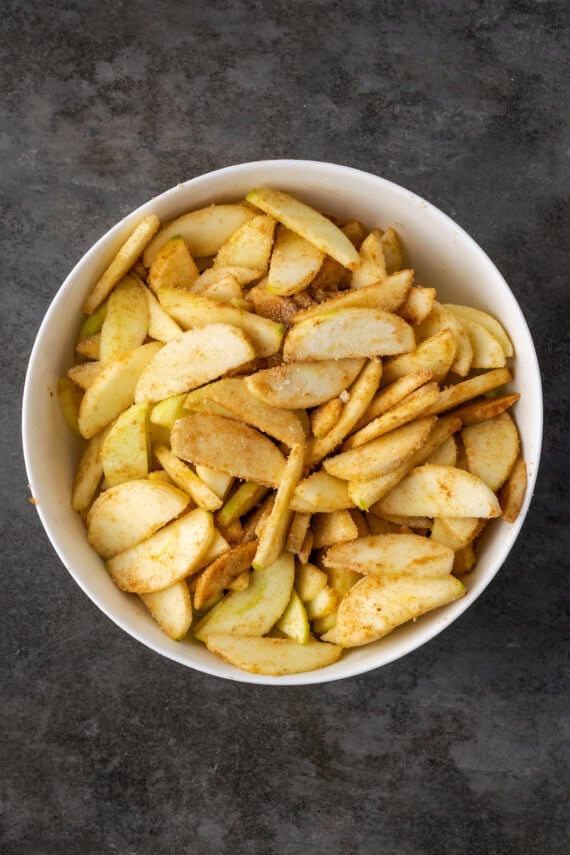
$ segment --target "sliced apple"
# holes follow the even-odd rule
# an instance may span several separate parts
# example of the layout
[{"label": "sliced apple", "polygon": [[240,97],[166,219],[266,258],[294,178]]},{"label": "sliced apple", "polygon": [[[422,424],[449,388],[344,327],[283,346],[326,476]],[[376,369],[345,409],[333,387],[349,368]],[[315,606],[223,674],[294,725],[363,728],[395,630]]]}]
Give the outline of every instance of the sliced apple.
[{"label": "sliced apple", "polygon": [[205,642],[211,633],[228,633],[233,635],[260,636],[268,632],[281,617],[290,599],[293,587],[294,575],[294,557],[285,551],[273,565],[263,570],[254,570],[251,575],[249,587],[243,591],[230,593],[200,621],[194,630],[195,637]]},{"label": "sliced apple", "polygon": [[206,297],[221,303],[227,304],[236,305],[243,301],[243,290],[236,278],[231,275],[226,276],[205,288],[202,293]]},{"label": "sliced apple", "polygon": [[346,308],[375,308],[390,312],[396,312],[403,303],[410,289],[413,279],[413,270],[403,270],[385,279],[381,282],[357,289],[350,289],[334,294],[329,299],[308,308],[296,312],[292,317],[292,321],[296,323],[320,315],[324,312],[333,311]]},{"label": "sliced apple", "polygon": [[456,352],[456,340],[451,330],[447,329],[423,341],[411,352],[394,357],[386,361],[384,366],[383,385],[393,382],[399,378],[422,369],[430,372],[434,381],[441,382],[446,376],[451,368]]},{"label": "sliced apple", "polygon": [[295,555],[297,555],[301,549],[311,522],[311,513],[294,512],[289,530],[286,549]]},{"label": "sliced apple", "polygon": [[299,644],[307,644],[311,639],[309,621],[305,607],[297,592],[293,589],[290,600],[282,616],[277,624],[277,628],[288,637]]},{"label": "sliced apple", "polygon": [[350,589],[341,602],[337,614],[337,621],[334,628],[321,637],[325,640],[348,648],[372,642],[386,635],[398,626],[415,619],[426,613],[456,600],[465,595],[466,589],[459,580],[451,576],[439,578],[419,578],[415,577],[383,578],[369,576],[360,581]]},{"label": "sliced apple", "polygon": [[194,596],[194,606],[200,611],[208,601],[219,592],[227,588],[232,581],[246,570],[249,570],[257,548],[257,541],[252,541],[245,544],[240,544],[225,552],[203,570],[199,577]]},{"label": "sliced apple", "polygon": [[148,334],[150,338],[166,343],[182,334],[182,329],[164,310],[153,293],[147,288],[144,289],[147,300],[149,312]]},{"label": "sliced apple", "polygon": [[388,514],[425,516],[433,518],[438,516],[491,518],[500,516],[500,508],[496,496],[480,478],[466,471],[452,467],[425,464],[416,468],[393,489],[380,500],[378,507]]},{"label": "sliced apple", "polygon": [[234,666],[247,672],[277,677],[316,670],[332,664],[340,658],[341,648],[332,644],[327,644],[317,641],[310,641],[305,644],[300,644],[290,638],[256,638],[215,633],[207,637],[207,648],[217,654]]},{"label": "sliced apple", "polygon": [[187,584],[183,580],[163,590],[152,593],[140,595],[141,599],[161,628],[170,638],[176,641],[182,640],[187,634],[192,622],[192,606]]},{"label": "sliced apple", "polygon": [[352,586],[362,578],[362,575],[354,570],[347,567],[342,567],[327,567],[326,572],[329,584],[338,595],[340,601]]},{"label": "sliced apple", "polygon": [[405,320],[413,326],[418,326],[426,319],[431,312],[436,295],[436,289],[417,286],[410,289],[405,300],[398,310],[398,314]]},{"label": "sliced apple", "polygon": [[166,446],[159,443],[153,446],[154,455],[177,486],[189,495],[199,507],[209,511],[215,511],[222,506],[223,500],[202,481],[198,475],[194,472],[174,453]]},{"label": "sliced apple", "polygon": [[284,192],[268,189],[253,189],[246,197],[247,201],[269,214],[292,231],[304,238],[322,252],[330,256],[352,271],[358,266],[359,256],[350,240],[341,230],[319,212]]},{"label": "sliced apple", "polygon": [[280,225],[271,257],[267,286],[269,293],[286,296],[304,290],[313,279],[320,268],[324,259],[324,253],[299,235]]},{"label": "sliced apple", "polygon": [[57,393],[62,413],[69,428],[76,434],[80,434],[79,421],[78,423],[80,407],[83,396],[83,392],[74,382],[69,376],[61,376],[57,382]]},{"label": "sliced apple", "polygon": [[358,537],[358,529],[348,510],[339,510],[328,513],[318,513],[313,516],[312,522],[312,526],[314,537],[313,548],[318,549],[330,546],[336,543],[341,543],[353,540]]},{"label": "sliced apple", "polygon": [[329,512],[354,507],[354,503],[349,495],[346,482],[321,470],[314,473],[297,485],[290,503],[290,509],[306,513],[321,512]]},{"label": "sliced apple", "polygon": [[218,251],[215,258],[214,267],[240,266],[261,270],[264,275],[268,268],[276,222],[271,216],[254,216],[241,225],[227,240]]},{"label": "sliced apple", "polygon": [[176,421],[171,433],[171,444],[173,452],[183,459],[194,463],[208,466],[239,478],[272,487],[279,486],[285,467],[285,460],[282,454],[270,440],[258,431],[248,425],[218,416],[202,414],[192,414]]},{"label": "sliced apple", "polygon": [[247,481],[241,484],[220,510],[217,515],[217,521],[220,526],[227,527],[254,508],[268,493],[268,488],[262,485],[252,482]]},{"label": "sliced apple", "polygon": [[341,359],[310,363],[293,363],[274,367],[257,372],[246,378],[246,385],[251,393],[272,406],[293,410],[297,409],[314,407],[338,395],[352,383],[362,368],[364,361],[360,359]]},{"label": "sliced apple", "polygon": [[211,324],[206,328],[190,330],[163,346],[161,351],[155,355],[143,372],[137,384],[135,398],[136,402],[149,401],[160,401],[165,398],[199,387],[232,369],[244,364],[256,356],[253,348],[246,336],[238,329],[227,324]]},{"label": "sliced apple", "polygon": [[329,548],[324,557],[325,567],[343,567],[365,575],[386,576],[397,576],[408,575],[437,577],[449,575],[453,564],[453,550],[437,542],[417,534],[382,534],[359,538],[347,543],[340,543]]},{"label": "sliced apple", "polygon": [[311,563],[301,563],[297,565],[295,576],[295,588],[302,602],[306,604],[312,601],[328,584],[328,578],[326,573]]},{"label": "sliced apple", "polygon": [[238,283],[241,286],[247,285],[261,278],[263,274],[261,270],[245,267],[232,265],[228,266],[223,266],[219,266],[210,268],[202,272],[199,277],[192,285],[191,290],[196,293],[202,293],[228,276],[233,277]]},{"label": "sliced apple", "polygon": [[272,508],[260,537],[258,548],[253,561],[253,568],[258,569],[263,569],[272,565],[284,550],[288,531],[293,511],[290,507],[291,500],[303,473],[305,450],[304,443],[292,445],[275,498]]},{"label": "sliced apple", "polygon": [[512,374],[508,368],[497,368],[458,383],[442,390],[436,402],[427,409],[424,414],[438,414],[449,410],[471,399],[491,390],[504,385],[512,380]]},{"label": "sliced apple", "polygon": [[333,398],[328,401],[320,405],[312,411],[310,418],[311,432],[315,438],[323,437],[334,427],[341,415],[343,406],[342,401],[338,398]]},{"label": "sliced apple", "polygon": [[206,327],[216,324],[227,324],[238,328],[247,336],[255,350],[254,356],[265,357],[270,356],[280,349],[285,329],[282,325],[239,308],[233,307],[206,297],[177,289],[164,288],[159,291],[159,300],[167,312],[186,329],[197,327]]},{"label": "sliced apple", "polygon": [[444,304],[444,307],[455,315],[461,321],[467,320],[472,321],[482,326],[500,342],[504,355],[508,358],[514,356],[513,346],[503,326],[493,317],[487,313],[477,309],[467,306],[452,304]]},{"label": "sliced apple", "polygon": [[184,240],[181,236],[174,236],[167,241],[157,253],[150,267],[147,280],[152,290],[156,293],[160,287],[166,286],[184,288],[190,288],[200,274]]},{"label": "sliced apple", "polygon": [[468,470],[487,484],[492,491],[496,492],[506,480],[519,455],[520,443],[517,427],[509,414],[505,412],[489,420],[464,427],[461,432]]},{"label": "sliced apple", "polygon": [[[68,371],[68,376],[74,384],[84,390],[88,389],[99,375],[102,367],[98,361],[80,363],[71,367]],[[78,398],[78,406],[80,401]]]},{"label": "sliced apple", "polygon": [[460,320],[443,306],[434,299],[430,313],[421,324],[416,327],[416,336],[420,342],[425,340],[447,329],[452,331],[456,345],[456,350],[451,369],[460,376],[466,376],[472,364],[473,358],[473,349],[469,337]]},{"label": "sliced apple", "polygon": [[123,412],[113,424],[110,429],[101,450],[101,457],[104,474],[108,483],[112,487],[126,481],[145,478],[149,470],[149,438],[148,427],[149,405],[144,403],[133,405]]},{"label": "sliced apple", "polygon": [[196,465],[196,473],[200,478],[219,498],[224,499],[229,491],[235,479],[230,475],[218,471],[206,466]]},{"label": "sliced apple", "polygon": [[89,439],[84,448],[75,477],[72,489],[72,508],[79,512],[87,511],[92,502],[103,476],[103,468],[101,458],[101,449],[107,435],[108,430],[104,430]]},{"label": "sliced apple", "polygon": [[364,239],[359,251],[359,263],[352,273],[350,284],[351,288],[356,289],[364,288],[382,281],[386,278],[387,274],[382,239],[382,233],[380,229],[375,229]]},{"label": "sliced apple", "polygon": [[502,510],[502,515],[505,520],[510,523],[515,522],[521,510],[527,486],[527,468],[523,459],[519,457],[512,469],[499,494],[499,498]]},{"label": "sliced apple", "polygon": [[147,365],[158,353],[163,346],[160,342],[153,342],[136,348],[127,353],[105,366],[91,386],[86,391],[81,404],[79,415],[79,425],[81,433],[86,439],[93,436],[113,421],[134,402],[135,390],[140,377]]},{"label": "sliced apple", "polygon": [[487,522],[474,517],[455,518],[445,517],[435,518],[432,525],[430,540],[444,545],[456,552],[463,548],[473,541],[479,534]]},{"label": "sliced apple", "polygon": [[189,576],[212,541],[214,534],[212,514],[199,508],[189,512],[142,542],[118,554],[109,560],[107,566],[112,577],[118,586],[123,590],[141,594],[162,590]]},{"label": "sliced apple", "polygon": [[79,342],[94,335],[100,331],[105,318],[108,306],[108,302],[106,299],[94,312],[85,318],[80,328],[77,341]]},{"label": "sliced apple", "polygon": [[437,383],[433,382],[424,385],[412,392],[384,414],[379,416],[351,436],[345,443],[343,449],[349,449],[359,447],[412,421],[437,400],[439,393],[439,387]]},{"label": "sliced apple", "polygon": [[150,415],[150,421],[154,424],[163,426],[168,428],[172,428],[177,419],[188,414],[189,411],[183,406],[187,396],[184,392],[183,394],[173,396],[166,398],[153,406]]},{"label": "sliced apple", "polygon": [[394,381],[381,392],[376,395],[363,415],[356,426],[359,430],[370,423],[374,419],[384,414],[403,401],[406,397],[429,381],[432,375],[430,371],[423,369],[418,369],[408,374],[407,374]]},{"label": "sliced apple", "polygon": [[308,617],[310,621],[317,620],[321,620],[337,611],[339,603],[339,597],[335,590],[327,584],[317,595],[316,597],[307,603],[306,608]]},{"label": "sliced apple", "polygon": [[403,254],[402,248],[397,234],[393,227],[390,227],[382,233],[382,241],[386,267],[388,274],[392,274],[397,271],[401,270],[404,265]]},{"label": "sliced apple", "polygon": [[87,359],[99,360],[100,352],[101,335],[100,331],[90,336],[82,339],[81,339],[76,346],[76,352]]},{"label": "sliced apple", "polygon": [[445,465],[456,466],[458,458],[457,445],[455,437],[451,436],[437,449],[429,455],[425,462],[434,465]]},{"label": "sliced apple", "polygon": [[212,205],[181,216],[173,220],[162,228],[146,248],[143,257],[143,264],[149,269],[158,252],[171,237],[180,236],[184,239],[193,258],[205,257],[215,255],[221,247],[236,230],[245,222],[255,216],[255,212],[245,204],[227,204],[223,205]]},{"label": "sliced apple", "polygon": [[288,331],[284,341],[283,358],[285,362],[368,357],[403,353],[415,349],[415,341],[412,329],[407,323],[394,314],[379,309],[365,308],[346,308],[338,310],[327,311],[300,322]]},{"label": "sliced apple", "polygon": [[475,369],[485,369],[503,367],[506,363],[506,358],[502,347],[498,339],[483,326],[467,318],[461,318],[460,321],[468,336],[473,350],[473,356],[471,367]]},{"label": "sliced apple", "polygon": [[464,425],[474,424],[491,419],[505,411],[520,399],[520,393],[491,398],[484,397],[473,401],[469,404],[461,408],[454,411],[454,415],[460,417]]}]

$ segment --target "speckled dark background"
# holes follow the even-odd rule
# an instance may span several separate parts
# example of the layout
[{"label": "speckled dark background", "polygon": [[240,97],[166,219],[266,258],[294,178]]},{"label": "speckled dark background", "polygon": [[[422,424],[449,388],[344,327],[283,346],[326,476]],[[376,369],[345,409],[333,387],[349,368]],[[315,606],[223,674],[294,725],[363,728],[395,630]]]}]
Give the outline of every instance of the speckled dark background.
[{"label": "speckled dark background", "polygon": [[[134,853],[406,855],[454,853],[560,853],[568,851],[565,780],[568,739],[566,572],[569,551],[567,486],[568,315],[569,9],[567,2],[364,2],[247,2],[12,2],[4,0],[2,8],[2,221],[2,532],[0,740],[0,852],[21,854]],[[542,366],[547,414],[543,463],[534,502],[521,538],[498,577],[472,610],[428,646],[374,674],[315,688],[265,688],[225,683],[163,660],[123,634],[90,603],[60,565],[28,500],[19,439],[20,402],[27,357],[43,314],[63,278],[92,242],[127,211],[182,179],[228,164],[272,156],[333,160],[380,174],[415,190],[458,220],[491,255],[511,285],[531,326]]]}]

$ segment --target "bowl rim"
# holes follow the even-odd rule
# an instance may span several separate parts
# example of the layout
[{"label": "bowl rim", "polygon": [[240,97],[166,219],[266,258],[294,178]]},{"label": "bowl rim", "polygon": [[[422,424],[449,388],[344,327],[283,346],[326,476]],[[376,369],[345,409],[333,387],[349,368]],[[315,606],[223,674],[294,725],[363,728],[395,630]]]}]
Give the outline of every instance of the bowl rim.
[{"label": "bowl rim", "polygon": [[396,650],[377,663],[364,662],[354,666],[345,673],[331,675],[328,668],[275,678],[234,669],[235,673],[225,675],[218,673],[206,663],[190,663],[175,651],[167,651],[130,626],[127,621],[102,604],[87,582],[78,576],[68,560],[57,532],[46,517],[41,500],[34,504],[47,537],[60,560],[75,582],[89,598],[114,624],[149,649],[183,666],[224,680],[266,686],[310,685],[333,682],[371,672],[390,664],[422,647],[442,632],[471,607],[501,569],[517,539],[526,519],[540,466],[543,438],[543,398],[541,374],[533,338],[524,314],[511,288],[493,261],[469,233],[456,221],[435,205],[407,188],[382,176],[360,169],[328,161],[282,158],[244,162],[209,171],[183,181],[154,196],[129,212],[100,236],[76,262],[52,298],[36,334],[27,365],[22,402],[22,438],[25,466],[32,497],[36,497],[34,453],[29,435],[33,408],[31,389],[44,337],[78,269],[96,255],[104,244],[109,243],[156,203],[167,199],[190,185],[197,187],[203,182],[274,166],[324,171],[333,168],[346,174],[362,176],[388,186],[396,193],[405,194],[448,227],[452,226],[492,270],[511,297],[518,314],[518,322],[524,328],[531,346],[528,356],[536,374],[538,399],[534,426],[537,454],[532,471],[529,475],[524,503],[518,518],[511,524],[509,541],[503,544],[496,558],[494,572],[489,572],[468,595],[445,607],[451,613],[443,624],[436,624],[413,637],[403,650]]}]

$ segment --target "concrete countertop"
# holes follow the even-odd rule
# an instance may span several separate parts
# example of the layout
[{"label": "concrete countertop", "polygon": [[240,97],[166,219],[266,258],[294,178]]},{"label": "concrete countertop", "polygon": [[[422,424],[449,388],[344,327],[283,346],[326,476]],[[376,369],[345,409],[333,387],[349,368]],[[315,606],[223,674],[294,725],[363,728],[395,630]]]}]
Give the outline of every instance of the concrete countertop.
[{"label": "concrete countertop", "polygon": [[[8,1],[3,5],[2,238],[2,547],[0,741],[0,852],[5,853],[136,853],[406,855],[454,853],[561,853],[567,851],[568,686],[565,611],[569,541],[567,486],[568,356],[568,9],[566,2],[424,2],[214,0],[206,3]],[[328,160],[378,173],[424,196],[457,220],[494,259],[521,303],[536,343],[543,374],[546,411],[543,461],[533,504],[520,539],[499,575],[472,609],[429,645],[384,669],[348,681],[306,688],[266,688],[226,683],[163,660],[120,631],[85,597],[55,556],[28,499],[19,435],[21,397],[26,363],[38,326],[61,281],[85,250],[127,211],[179,181],[227,164],[280,156]]]}]

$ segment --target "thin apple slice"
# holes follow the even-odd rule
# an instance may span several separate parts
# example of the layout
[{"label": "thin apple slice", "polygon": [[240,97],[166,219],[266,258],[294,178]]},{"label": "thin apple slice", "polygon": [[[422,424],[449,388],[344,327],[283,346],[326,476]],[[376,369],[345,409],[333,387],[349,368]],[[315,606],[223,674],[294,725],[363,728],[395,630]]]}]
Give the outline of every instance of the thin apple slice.
[{"label": "thin apple slice", "polygon": [[522,457],[519,457],[512,469],[507,479],[501,489],[499,495],[503,519],[510,523],[515,522],[521,510],[527,486],[527,467]]},{"label": "thin apple slice", "polygon": [[160,342],[153,342],[134,349],[105,366],[83,397],[79,413],[79,426],[83,437],[90,438],[107,426],[134,402],[135,390],[139,379],[147,365],[158,353],[163,346]]},{"label": "thin apple slice", "polygon": [[471,367],[475,369],[486,369],[502,367],[506,364],[506,358],[502,347],[498,339],[483,326],[467,318],[461,318],[460,321],[468,336],[473,350],[473,356]]},{"label": "thin apple slice", "polygon": [[449,410],[471,399],[491,390],[504,385],[512,380],[512,374],[508,368],[500,368],[491,370],[448,387],[441,391],[436,402],[427,409],[424,414],[438,414]]},{"label": "thin apple slice", "polygon": [[367,287],[383,281],[387,276],[386,265],[382,240],[382,232],[378,229],[373,229],[365,239],[361,245],[359,252],[359,263],[352,273],[350,284],[351,289],[358,289]]},{"label": "thin apple slice", "polygon": [[348,493],[348,486],[346,482],[323,471],[317,471],[299,483],[296,488],[290,503],[290,509],[306,513],[321,512],[330,512],[354,507],[354,503]]},{"label": "thin apple slice", "polygon": [[404,270],[386,278],[381,282],[357,289],[350,289],[333,294],[329,299],[308,308],[296,312],[291,319],[295,323],[300,322],[327,312],[347,308],[375,308],[390,312],[396,312],[403,303],[409,291],[413,281],[413,270]]},{"label": "thin apple slice", "polygon": [[202,464],[242,479],[273,487],[279,486],[285,467],[285,460],[282,454],[270,440],[258,431],[246,424],[219,416],[200,414],[192,414],[176,421],[171,433],[171,444],[173,452],[183,459],[198,464]]},{"label": "thin apple slice", "polygon": [[189,495],[199,507],[209,511],[214,511],[222,507],[223,501],[209,486],[165,445],[158,443],[153,448],[154,455],[177,486]]},{"label": "thin apple slice", "polygon": [[307,603],[306,607],[307,615],[310,621],[317,620],[321,620],[336,612],[338,608],[340,598],[334,589],[327,584],[319,593],[316,597]]},{"label": "thin apple slice", "polygon": [[393,471],[413,455],[426,441],[435,421],[434,417],[420,418],[368,443],[324,460],[323,467],[330,475],[349,481],[367,481]]},{"label": "thin apple slice", "polygon": [[337,594],[340,600],[362,577],[360,573],[346,567],[327,567],[326,572],[329,584]]},{"label": "thin apple slice", "polygon": [[430,540],[442,544],[456,552],[463,548],[473,541],[480,533],[486,524],[486,520],[481,520],[475,517],[456,518],[444,517],[434,519],[431,529],[431,533]]},{"label": "thin apple slice", "polygon": [[455,358],[456,348],[456,341],[452,331],[447,329],[423,341],[411,352],[394,357],[386,361],[384,366],[383,385],[393,382],[399,378],[422,369],[430,372],[434,381],[441,382],[447,375]]},{"label": "thin apple slice", "polygon": [[166,286],[184,288],[190,288],[200,274],[184,240],[181,236],[177,235],[168,240],[157,253],[150,267],[147,280],[151,289],[156,293],[160,287]]},{"label": "thin apple slice", "polygon": [[481,479],[470,473],[454,467],[424,464],[415,469],[393,489],[381,499],[378,505],[379,509],[389,514],[435,517],[441,516],[458,517],[476,517],[486,519],[500,516],[500,507],[495,495]]},{"label": "thin apple slice", "polygon": [[192,605],[188,587],[185,581],[181,581],[163,590],[141,595],[141,599],[161,628],[170,638],[176,641],[182,640],[187,634],[192,622]]},{"label": "thin apple slice", "polygon": [[254,636],[261,636],[268,632],[281,617],[290,599],[293,587],[295,564],[293,556],[285,551],[273,565],[263,570],[254,570],[251,575],[249,587],[243,591],[230,593],[201,620],[194,630],[195,637],[205,642],[211,633],[228,633],[233,635]]},{"label": "thin apple slice", "polygon": [[[86,391],[94,382],[99,375],[102,367],[98,361],[92,361],[79,364],[73,366],[67,371],[68,376],[75,385]],[[79,407],[80,400],[79,398],[77,409],[77,416]]]},{"label": "thin apple slice", "polygon": [[513,356],[514,352],[512,344],[502,325],[493,317],[487,313],[472,307],[454,304],[444,304],[444,307],[458,317],[459,321],[469,320],[481,325],[499,341],[506,357],[509,358]]},{"label": "thin apple slice", "polygon": [[171,429],[177,419],[189,414],[189,411],[183,406],[187,396],[184,392],[183,394],[173,396],[166,398],[153,406],[150,415],[150,421],[154,424],[162,426]]},{"label": "thin apple slice", "polygon": [[257,541],[254,540],[245,544],[240,544],[219,556],[216,560],[204,569],[199,578],[194,596],[194,604],[196,609],[201,610],[208,601],[217,594],[227,588],[232,581],[246,570],[250,569],[257,547]]},{"label": "thin apple slice", "polygon": [[107,297],[115,286],[129,271],[158,230],[160,226],[160,222],[156,216],[152,214],[147,216],[142,220],[119,250],[117,254],[96,284],[84,303],[83,311],[86,315],[94,312]]},{"label": "thin apple slice", "polygon": [[484,397],[473,401],[469,404],[461,408],[454,411],[454,415],[458,416],[462,421],[463,425],[467,425],[474,424],[485,421],[499,415],[504,412],[520,399],[520,393],[491,398]]},{"label": "thin apple slice", "polygon": [[258,398],[270,405],[291,410],[314,407],[338,395],[350,386],[362,368],[364,361],[360,359],[341,359],[310,363],[293,363],[263,370],[249,376],[245,381],[250,392]]},{"label": "thin apple slice", "polygon": [[84,448],[75,477],[72,489],[72,508],[79,512],[87,511],[92,502],[103,476],[103,470],[101,458],[101,449],[109,430],[104,430],[89,439]]},{"label": "thin apple slice", "polygon": [[[192,568],[191,573],[193,577],[208,566],[220,556],[231,549],[231,546],[218,529],[214,527],[214,536],[209,546]],[[197,579],[195,581],[197,585]]]},{"label": "thin apple slice", "polygon": [[185,510],[189,501],[188,496],[174,487],[154,481],[144,480],[132,480],[104,491],[93,504],[87,516],[88,541],[101,557],[108,559],[146,539]]},{"label": "thin apple slice", "polygon": [[294,512],[293,518],[290,527],[287,540],[287,550],[293,554],[298,555],[301,549],[311,522],[311,513]]},{"label": "thin apple slice", "polygon": [[57,391],[59,403],[62,413],[69,428],[75,433],[80,435],[79,420],[79,414],[83,393],[69,376],[63,376],[58,378],[57,385]]},{"label": "thin apple slice", "polygon": [[202,293],[206,297],[221,303],[234,305],[243,301],[243,290],[236,278],[231,275],[226,276],[205,288]]},{"label": "thin apple slice", "polygon": [[334,426],[338,421],[342,412],[343,404],[340,398],[332,398],[312,411],[310,418],[311,433],[316,438],[325,436]]},{"label": "thin apple slice", "polygon": [[386,267],[388,274],[392,274],[402,269],[404,265],[404,260],[402,248],[397,234],[393,227],[389,227],[382,235],[382,241]]},{"label": "thin apple slice", "polygon": [[490,489],[496,492],[506,480],[519,455],[520,447],[520,441],[517,427],[509,414],[505,412],[489,420],[464,427],[461,432],[468,470],[487,484]]},{"label": "thin apple slice", "polygon": [[264,499],[268,492],[268,488],[262,485],[252,482],[247,481],[241,484],[220,510],[217,515],[217,523],[223,527],[227,527],[254,508]]},{"label": "thin apple slice", "polygon": [[107,566],[112,577],[118,586],[123,590],[140,594],[150,593],[169,587],[189,575],[212,541],[214,534],[212,514],[199,508],[189,512],[140,543],[118,554],[109,560]]},{"label": "thin apple slice", "polygon": [[148,333],[149,337],[158,341],[165,343],[181,335],[182,329],[164,310],[153,293],[148,288],[144,288],[145,295],[147,299],[149,314]]},{"label": "thin apple slice", "polygon": [[77,341],[79,342],[94,335],[100,331],[105,318],[108,306],[108,300],[105,300],[94,312],[86,317],[85,318],[80,328]]},{"label": "thin apple slice", "polygon": [[472,364],[473,358],[473,349],[469,337],[460,320],[434,299],[430,313],[421,324],[416,327],[416,336],[420,342],[425,340],[447,329],[452,331],[456,344],[456,350],[451,369],[460,376],[466,376]]},{"label": "thin apple slice", "polygon": [[400,577],[408,575],[436,577],[447,576],[451,571],[453,563],[453,550],[418,534],[383,534],[359,538],[347,543],[340,543],[329,548],[325,554],[324,563],[326,567],[343,567],[365,575]]},{"label": "thin apple slice", "polygon": [[171,237],[180,236],[184,239],[193,258],[201,258],[215,255],[228,238],[245,222],[255,216],[255,212],[245,204],[237,204],[213,205],[181,216],[173,220],[162,228],[148,245],[143,256],[143,264],[149,269],[158,252]]},{"label": "thin apple slice", "polygon": [[424,369],[419,369],[397,379],[381,392],[377,394],[356,426],[358,430],[369,424],[372,420],[382,415],[390,410],[397,405],[413,392],[428,382],[431,378],[431,372]]},{"label": "thin apple slice", "polygon": [[110,429],[101,450],[101,457],[105,478],[111,487],[118,485],[126,481],[145,478],[149,470],[149,438],[148,425],[149,407],[147,403],[133,405],[123,412],[113,424]]},{"label": "thin apple slice", "polygon": [[324,253],[299,235],[281,225],[278,231],[270,262],[267,287],[268,293],[285,296],[294,294],[305,289],[315,276],[320,268],[324,258]]},{"label": "thin apple slice", "polygon": [[327,644],[317,641],[308,641],[305,645],[288,638],[256,638],[215,633],[207,637],[207,648],[217,654],[231,664],[240,669],[251,673],[277,677],[316,670],[332,664],[340,658],[341,648],[332,644]]},{"label": "thin apple slice", "polygon": [[253,561],[253,568],[258,569],[263,569],[272,565],[284,550],[288,531],[293,512],[290,508],[291,499],[303,473],[305,450],[304,442],[292,446],[276,495],[275,500],[260,537],[258,548]]},{"label": "thin apple slice", "polygon": [[215,258],[214,267],[240,266],[261,270],[264,275],[268,269],[276,221],[271,217],[262,215],[253,217],[245,222],[232,234],[218,251]]},{"label": "thin apple slice", "polygon": [[269,357],[280,349],[285,330],[284,326],[239,308],[236,308],[212,299],[178,289],[162,288],[159,292],[159,300],[167,312],[186,329],[206,327],[216,324],[227,324],[238,328],[247,336],[255,350],[254,356]]},{"label": "thin apple slice", "polygon": [[227,324],[219,323],[205,328],[189,330],[177,338],[167,343],[155,356],[142,373],[136,387],[135,398],[136,402],[149,401],[159,401],[203,385],[254,358],[255,352],[247,337],[238,329]]},{"label": "thin apple slice", "polygon": [[293,589],[289,603],[277,624],[277,628],[288,637],[299,644],[308,644],[311,640],[310,627],[306,609],[297,592]]},{"label": "thin apple slice", "polygon": [[436,295],[436,289],[419,286],[415,286],[410,289],[405,300],[398,310],[398,314],[405,320],[413,326],[417,326],[423,322],[431,312]]},{"label": "thin apple slice", "polygon": [[196,474],[222,501],[226,496],[234,482],[234,478],[230,475],[218,471],[206,466],[196,465]]},{"label": "thin apple slice", "polygon": [[295,588],[298,593],[300,598],[305,605],[312,601],[328,584],[327,574],[321,569],[310,563],[301,563],[297,565],[295,576]]},{"label": "thin apple slice", "polygon": [[312,521],[312,528],[314,536],[313,548],[318,549],[330,546],[336,543],[343,543],[348,541],[355,540],[358,536],[358,530],[348,510],[340,510],[328,513],[318,513],[313,516]]},{"label": "thin apple slice", "polygon": [[283,358],[285,362],[368,357],[403,353],[415,349],[415,341],[412,328],[398,316],[380,309],[362,308],[346,308],[330,311],[324,309],[323,313],[300,322],[288,331],[284,341]]},{"label": "thin apple slice", "polygon": [[261,400],[250,392],[249,378],[226,378],[215,384],[211,384],[205,393],[206,397],[223,407],[247,423],[284,443],[290,447],[295,444],[304,443],[305,435],[302,425],[296,414],[290,411],[273,406]]},{"label": "thin apple slice", "polygon": [[100,353],[99,357],[102,367],[130,350],[143,344],[147,336],[149,328],[149,308],[144,288],[136,277],[127,275],[119,282],[110,295],[106,315],[101,330]]},{"label": "thin apple slice", "polygon": [[429,455],[425,462],[434,465],[445,465],[456,466],[458,458],[457,442],[454,436],[451,436],[437,449]]},{"label": "thin apple slice", "polygon": [[426,613],[456,600],[465,595],[466,589],[459,580],[451,576],[436,578],[417,577],[381,578],[370,576],[363,579],[351,588],[340,603],[335,627],[320,638],[347,648],[370,643],[386,635],[398,626],[415,619]]},{"label": "thin apple slice", "polygon": [[100,331],[90,336],[82,339],[81,339],[76,346],[76,352],[82,356],[86,357],[88,359],[99,360],[100,352],[101,335]]},{"label": "thin apple slice", "polygon": [[232,276],[241,286],[247,285],[261,278],[263,274],[262,270],[246,267],[233,265],[225,266],[219,266],[210,268],[202,272],[199,277],[192,285],[191,290],[195,293],[202,293],[228,276]]},{"label": "thin apple slice", "polygon": [[269,214],[292,231],[298,234],[321,251],[333,258],[348,269],[353,270],[358,266],[359,256],[350,240],[341,230],[319,212],[284,192],[267,189],[253,189],[246,197],[247,201]]},{"label": "thin apple slice", "polygon": [[439,387],[437,383],[433,382],[424,385],[409,394],[396,405],[384,414],[379,416],[355,433],[345,442],[343,449],[351,449],[361,446],[402,426],[412,421],[437,400],[439,393]]}]

